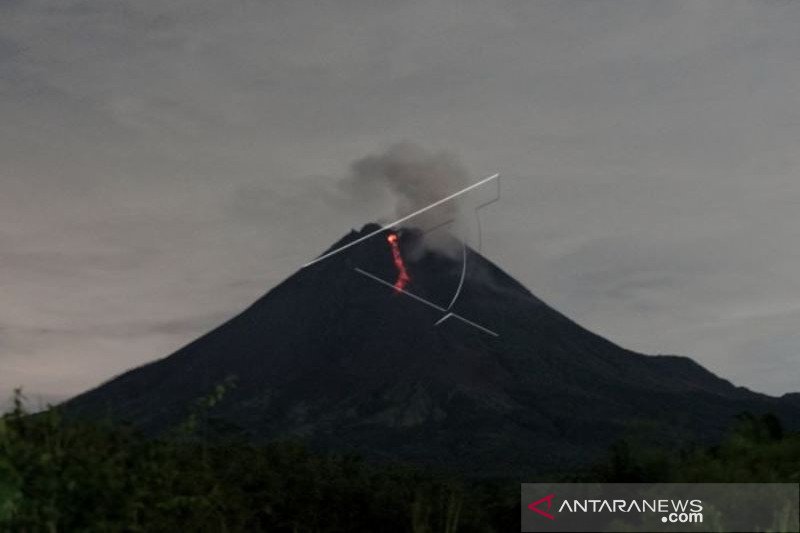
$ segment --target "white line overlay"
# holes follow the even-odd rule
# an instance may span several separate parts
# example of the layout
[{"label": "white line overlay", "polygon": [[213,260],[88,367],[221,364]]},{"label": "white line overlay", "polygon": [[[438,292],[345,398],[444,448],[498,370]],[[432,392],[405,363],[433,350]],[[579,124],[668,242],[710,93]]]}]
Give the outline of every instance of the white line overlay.
[{"label": "white line overlay", "polygon": [[394,285],[374,275],[359,268],[354,268],[355,271],[377,282],[390,288],[395,291],[400,292],[440,312],[447,313],[434,325],[438,325],[445,321],[447,318],[452,317],[472,326],[494,337],[499,337],[499,334],[481,325],[467,319],[421,297]]},{"label": "white line overlay", "polygon": [[391,223],[387,224],[372,232],[351,242],[321,256],[303,265],[302,268],[308,267],[366,240],[384,231],[423,213],[431,209],[449,201],[463,194],[499,177],[499,173],[496,173],[478,182],[433,203],[399,219]]}]

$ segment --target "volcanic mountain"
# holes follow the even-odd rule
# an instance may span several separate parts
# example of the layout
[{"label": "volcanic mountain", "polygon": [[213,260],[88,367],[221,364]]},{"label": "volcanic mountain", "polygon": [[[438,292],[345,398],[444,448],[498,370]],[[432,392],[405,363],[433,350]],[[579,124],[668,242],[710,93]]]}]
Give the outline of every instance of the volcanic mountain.
[{"label": "volcanic mountain", "polygon": [[[618,438],[631,435],[666,445],[684,439],[717,439],[740,411],[776,413],[788,427],[800,428],[800,394],[775,398],[734,386],[684,356],[645,356],[622,348],[582,328],[531,294],[528,290],[474,250],[457,246],[455,253],[442,253],[421,248],[418,231],[402,230],[394,243],[387,231],[298,271],[234,318],[167,357],[128,372],[65,403],[66,412],[83,416],[110,415],[152,433],[160,433],[183,421],[196,400],[233,375],[237,384],[208,414],[258,441],[298,437],[318,449],[356,452],[374,460],[397,460],[458,470],[469,475],[513,476],[570,467],[593,460]],[[405,290],[442,309],[438,309],[391,286],[399,277],[395,245],[406,270]],[[331,251],[379,228],[373,224],[342,238]],[[464,284],[450,311],[472,323],[451,316],[441,321],[460,283],[466,260]]]}]

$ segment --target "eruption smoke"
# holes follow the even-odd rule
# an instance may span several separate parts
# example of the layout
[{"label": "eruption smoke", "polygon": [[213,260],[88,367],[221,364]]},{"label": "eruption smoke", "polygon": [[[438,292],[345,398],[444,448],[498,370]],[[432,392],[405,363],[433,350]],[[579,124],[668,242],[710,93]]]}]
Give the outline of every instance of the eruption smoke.
[{"label": "eruption smoke", "polygon": [[[446,152],[432,152],[410,142],[403,142],[392,145],[382,153],[367,156],[352,163],[350,176],[345,180],[345,184],[353,189],[354,193],[361,195],[367,192],[383,189],[394,198],[394,213],[390,216],[398,218],[439,200],[468,185],[468,174],[457,158]],[[424,228],[456,217],[457,208],[454,201],[410,221],[409,225]]]}]

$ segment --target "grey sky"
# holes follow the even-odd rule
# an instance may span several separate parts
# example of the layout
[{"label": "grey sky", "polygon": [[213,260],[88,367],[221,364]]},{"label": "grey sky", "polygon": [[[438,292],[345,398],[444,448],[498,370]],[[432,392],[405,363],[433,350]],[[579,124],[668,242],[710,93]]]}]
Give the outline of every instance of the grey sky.
[{"label": "grey sky", "polygon": [[351,162],[403,139],[456,153],[475,180],[498,170],[504,176],[504,200],[485,215],[484,252],[542,298],[585,326],[626,347],[649,353],[685,353],[734,383],[775,394],[800,389],[800,34],[800,2],[687,1],[427,2],[183,1],[13,0],[0,5],[0,395],[17,385],[52,399],[79,392],[126,369],[165,355],[237,312],[351,228],[386,213],[388,205],[367,205],[338,195],[336,184]]}]

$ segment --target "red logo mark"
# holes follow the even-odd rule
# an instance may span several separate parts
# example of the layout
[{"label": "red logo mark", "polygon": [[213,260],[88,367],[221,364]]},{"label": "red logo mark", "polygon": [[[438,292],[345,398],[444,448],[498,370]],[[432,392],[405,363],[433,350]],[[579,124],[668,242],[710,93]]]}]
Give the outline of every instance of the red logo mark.
[{"label": "red logo mark", "polygon": [[552,506],[552,499],[554,498],[554,494],[550,494],[528,505],[528,509],[537,513],[551,520],[554,520],[554,516],[536,507],[544,502],[547,502],[547,510],[550,510]]}]

